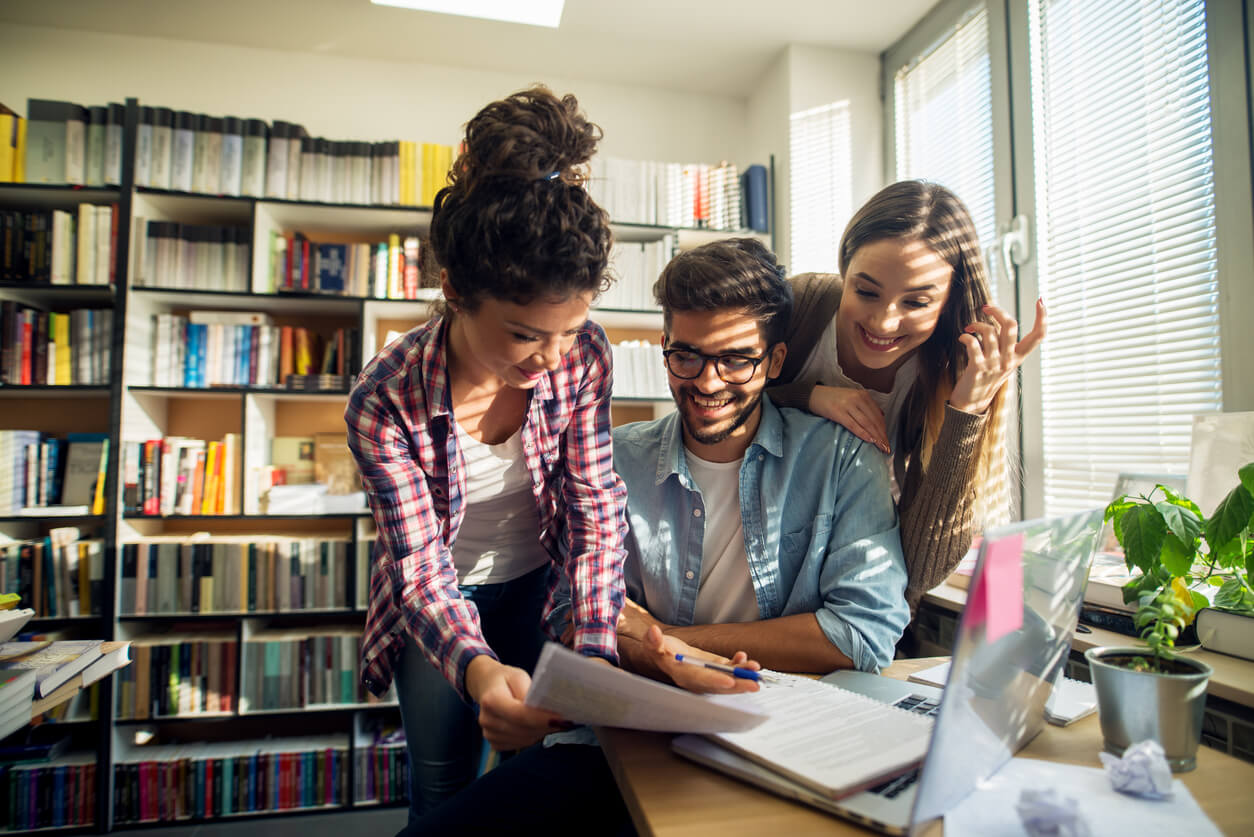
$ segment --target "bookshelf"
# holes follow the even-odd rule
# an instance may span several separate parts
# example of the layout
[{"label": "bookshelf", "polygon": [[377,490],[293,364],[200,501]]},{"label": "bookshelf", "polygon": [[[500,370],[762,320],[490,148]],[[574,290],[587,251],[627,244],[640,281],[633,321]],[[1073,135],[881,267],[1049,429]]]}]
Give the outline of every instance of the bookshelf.
[{"label": "bookshelf", "polygon": [[[345,505],[331,497],[297,497],[283,505],[266,486],[276,462],[273,440],[344,432],[343,414],[352,377],[388,338],[424,322],[437,289],[420,287],[409,299],[277,289],[275,242],[297,232],[320,244],[376,246],[393,236],[424,235],[430,226],[431,207],[352,204],[184,193],[136,185],[134,162],[140,107],[127,101],[120,189],[0,184],[0,209],[72,210],[83,203],[117,206],[112,285],[60,285],[0,280],[0,300],[51,311],[83,307],[113,312],[107,337],[108,379],[91,385],[0,385],[0,430],[104,434],[111,444],[100,513],[68,516],[0,514],[0,541],[41,538],[56,527],[74,526],[98,532],[104,549],[100,596],[91,615],[36,618],[34,628],[132,641],[134,663],[97,690],[101,720],[67,724],[73,744],[62,765],[81,791],[73,816],[39,826],[107,831],[155,823],[233,819],[405,804],[405,752],[394,697],[376,701],[358,686],[357,641],[365,621],[369,551],[377,534],[363,498]],[[630,250],[633,296],[621,295],[592,313],[615,344],[636,341],[658,345],[663,321],[649,299],[653,278],[674,252],[738,233],[629,222],[613,225],[616,243]],[[288,389],[264,374],[264,328],[277,340],[302,328],[336,346],[343,385],[319,390]],[[216,386],[188,372],[188,346],[179,358],[160,338],[192,325],[214,327],[240,351],[247,340],[257,368],[223,370]],[[221,505],[192,504],[179,503],[182,456],[208,455],[211,443],[221,448]],[[180,247],[214,247],[214,272],[169,271],[148,230],[178,231]],[[671,408],[669,396],[656,386],[614,397],[614,422],[646,419]],[[153,482],[157,509],[139,504],[141,474],[158,473],[143,444],[155,441],[175,465],[168,487]],[[329,658],[339,678],[334,683],[313,679]],[[252,324],[218,322],[245,313]],[[35,729],[41,737],[58,733],[56,724]],[[749,232],[770,245],[770,234]]]}]

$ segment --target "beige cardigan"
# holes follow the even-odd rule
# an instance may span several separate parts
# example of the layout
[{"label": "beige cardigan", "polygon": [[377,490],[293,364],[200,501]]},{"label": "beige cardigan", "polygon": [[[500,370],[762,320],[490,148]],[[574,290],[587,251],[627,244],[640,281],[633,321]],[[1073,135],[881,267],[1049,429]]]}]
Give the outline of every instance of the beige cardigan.
[{"label": "beige cardigan", "polygon": [[[906,598],[913,615],[923,594],[947,578],[968,550],[975,533],[973,506],[976,485],[974,478],[986,416],[966,413],[946,405],[943,423],[926,470],[922,468],[922,427],[902,428],[907,445],[893,439],[893,469],[901,491],[899,509],[902,544],[908,572]],[[825,329],[837,315],[843,280],[836,274],[805,273],[791,278],[795,299],[789,334],[787,356],[778,382],[768,390],[776,404],[808,409],[810,394],[818,379],[797,379]]]}]

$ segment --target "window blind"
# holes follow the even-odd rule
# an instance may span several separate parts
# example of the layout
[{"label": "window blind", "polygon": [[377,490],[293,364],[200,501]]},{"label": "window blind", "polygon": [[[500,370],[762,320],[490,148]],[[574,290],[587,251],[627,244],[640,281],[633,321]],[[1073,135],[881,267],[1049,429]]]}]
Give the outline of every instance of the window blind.
[{"label": "window blind", "polygon": [[839,240],[852,214],[852,172],[850,107],[846,100],[795,113],[790,116],[790,274],[812,271],[837,272]]},{"label": "window blind", "polygon": [[996,225],[988,17],[983,4],[964,15],[957,25],[927,51],[896,72],[894,84],[896,179],[922,178],[949,187],[968,207],[984,250],[996,245]]},{"label": "window blind", "polygon": [[1050,311],[1050,335],[1041,348],[1045,513],[1057,514],[1107,503],[1119,472],[1187,473],[1192,414],[1222,408],[1211,127],[1204,3],[1200,0],[1118,1],[1036,0],[1030,6],[1037,273]]}]

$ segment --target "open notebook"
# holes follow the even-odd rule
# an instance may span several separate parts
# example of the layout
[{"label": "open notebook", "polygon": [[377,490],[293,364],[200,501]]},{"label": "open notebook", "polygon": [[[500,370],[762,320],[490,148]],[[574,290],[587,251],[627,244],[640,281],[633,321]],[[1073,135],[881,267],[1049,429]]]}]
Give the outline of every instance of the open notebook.
[{"label": "open notebook", "polygon": [[721,745],[769,767],[834,800],[879,784],[923,762],[932,728],[932,718],[840,688],[808,678],[776,674],[773,682],[762,682],[759,692],[713,698],[768,715],[767,721],[747,731],[718,733],[708,736]]}]

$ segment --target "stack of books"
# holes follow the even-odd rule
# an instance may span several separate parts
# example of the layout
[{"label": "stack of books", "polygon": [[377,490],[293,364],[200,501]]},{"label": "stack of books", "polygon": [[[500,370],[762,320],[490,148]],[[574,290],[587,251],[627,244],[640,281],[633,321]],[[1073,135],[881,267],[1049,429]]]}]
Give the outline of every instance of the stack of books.
[{"label": "stack of books", "polygon": [[4,244],[0,252],[0,279],[13,282],[59,285],[113,285],[116,275],[117,204],[97,205],[82,203],[74,211],[55,209],[20,209],[0,210],[0,230]]},{"label": "stack of books", "polygon": [[0,301],[0,383],[12,385],[104,385],[109,382],[112,326],[112,311],[108,309],[76,309],[58,312],[47,311],[10,300]]}]

